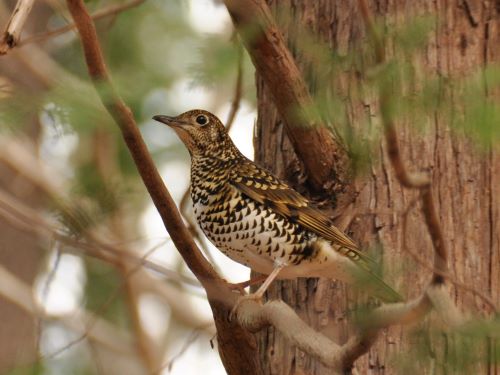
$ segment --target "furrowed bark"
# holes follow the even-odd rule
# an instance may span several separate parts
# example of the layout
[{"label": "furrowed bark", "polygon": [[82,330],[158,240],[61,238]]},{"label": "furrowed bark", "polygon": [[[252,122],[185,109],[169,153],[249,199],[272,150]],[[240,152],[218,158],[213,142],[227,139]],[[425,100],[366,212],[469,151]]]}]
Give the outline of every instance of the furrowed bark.
[{"label": "furrowed bark", "polygon": [[288,136],[299,159],[303,162],[308,180],[312,188],[318,191],[323,191],[327,187],[326,183],[335,178],[338,182],[337,190],[341,191],[343,186],[347,184],[349,175],[349,165],[346,151],[339,141],[334,138],[331,132],[315,110],[313,100],[303,77],[286,45],[281,32],[273,19],[268,6],[264,0],[223,0],[253,62],[259,75],[262,77],[285,124]]}]

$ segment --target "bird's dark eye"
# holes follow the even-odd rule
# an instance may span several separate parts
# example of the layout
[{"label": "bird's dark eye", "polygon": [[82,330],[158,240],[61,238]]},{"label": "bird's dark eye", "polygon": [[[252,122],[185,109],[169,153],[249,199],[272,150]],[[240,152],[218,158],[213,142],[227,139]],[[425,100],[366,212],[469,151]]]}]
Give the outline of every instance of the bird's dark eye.
[{"label": "bird's dark eye", "polygon": [[208,118],[204,115],[200,115],[196,117],[196,122],[201,125],[204,125],[208,123]]}]

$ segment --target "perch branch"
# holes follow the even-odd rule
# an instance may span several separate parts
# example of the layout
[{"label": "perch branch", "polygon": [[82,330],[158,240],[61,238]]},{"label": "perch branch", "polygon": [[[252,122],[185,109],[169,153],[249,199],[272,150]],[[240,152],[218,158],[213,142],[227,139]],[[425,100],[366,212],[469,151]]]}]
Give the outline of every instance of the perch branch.
[{"label": "perch branch", "polygon": [[10,18],[0,41],[0,56],[5,54],[18,43],[22,29],[25,23],[33,5],[35,0],[18,0],[18,1]]},{"label": "perch branch", "polygon": [[[284,120],[287,133],[299,158],[304,164],[310,182],[315,189],[321,190],[324,183],[334,175],[342,184],[347,175],[348,158],[344,149],[334,138],[314,109],[314,103],[307,86],[291,54],[286,45],[283,37],[271,14],[269,7],[264,0],[223,0],[226,6],[258,73],[264,80],[274,99],[275,104],[281,116]],[[322,150],[321,157],[318,157],[318,150]]]},{"label": "perch branch", "polygon": [[409,302],[384,305],[370,312],[363,320],[363,333],[354,336],[343,345],[337,344],[325,336],[315,331],[302,320],[297,315],[288,305],[281,301],[271,301],[261,306],[251,301],[245,301],[239,305],[236,314],[240,323],[251,331],[256,332],[268,326],[273,326],[283,334],[291,343],[307,353],[318,358],[322,363],[340,373],[350,368],[354,360],[367,351],[374,341],[380,329],[397,324],[409,324],[419,320],[428,312],[431,306],[428,298],[425,295]]}]

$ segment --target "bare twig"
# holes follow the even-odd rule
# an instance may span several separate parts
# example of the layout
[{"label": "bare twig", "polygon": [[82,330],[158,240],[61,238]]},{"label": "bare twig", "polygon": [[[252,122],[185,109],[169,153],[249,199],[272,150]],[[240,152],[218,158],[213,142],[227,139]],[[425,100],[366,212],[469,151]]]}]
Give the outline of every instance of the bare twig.
[{"label": "bare twig", "polygon": [[18,1],[11,16],[1,39],[0,40],[0,56],[5,54],[18,43],[24,24],[25,23],[33,5],[35,0],[18,0]]},{"label": "bare twig", "polygon": [[237,72],[235,84],[233,100],[232,100],[230,112],[226,121],[225,125],[228,132],[230,131],[233,125],[237,113],[239,109],[242,96],[243,72],[243,50],[241,45],[235,40],[235,43],[237,43],[237,51],[238,55],[237,62]]},{"label": "bare twig", "polygon": [[[125,11],[138,6],[145,2],[147,0],[133,0],[126,3],[114,5],[109,6],[99,10],[91,14],[91,17],[95,20],[97,20],[118,14]],[[69,24],[56,29],[52,30],[39,34],[30,36],[24,39],[17,44],[19,48],[20,47],[32,43],[42,42],[48,39],[62,34],[72,30],[76,28],[75,22]]]},{"label": "bare twig", "polygon": [[[223,0],[226,6],[258,73],[265,81],[273,97],[277,108],[281,116],[285,121],[287,134],[291,141],[295,151],[304,164],[309,180],[314,188],[319,190],[323,189],[323,184],[335,175],[341,186],[347,184],[349,163],[347,154],[341,145],[324,125],[322,120],[314,108],[314,104],[306,84],[290,52],[286,46],[284,39],[273,18],[270,10],[265,0]],[[319,149],[323,150],[321,157],[316,153]]]},{"label": "bare twig", "polygon": [[[61,256],[61,252],[59,248],[59,243],[55,241],[55,246],[56,250],[55,259],[53,264],[50,268],[45,282],[44,283],[40,298],[43,305],[45,305],[51,285],[55,278],[57,271],[59,267]],[[40,342],[42,334],[42,319],[38,318],[36,323],[37,327],[37,336],[36,343],[37,351],[40,352]]]},{"label": "bare twig", "polygon": [[67,4],[79,32],[90,76],[96,87],[104,105],[119,126],[123,136],[145,185],[153,200],[172,239],[190,267],[202,283],[211,280],[221,280],[203,257],[183,223],[174,203],[157,170],[143,140],[130,110],[120,98],[112,84],[103,60],[102,54],[93,22],[81,0],[68,0]]},{"label": "bare twig", "polygon": [[155,374],[159,374],[163,372],[161,371],[166,368],[170,371],[171,371],[174,364],[178,359],[184,355],[187,350],[197,339],[200,335],[201,331],[198,329],[194,329],[189,335],[182,346],[178,353],[176,354],[156,371],[155,370]]}]

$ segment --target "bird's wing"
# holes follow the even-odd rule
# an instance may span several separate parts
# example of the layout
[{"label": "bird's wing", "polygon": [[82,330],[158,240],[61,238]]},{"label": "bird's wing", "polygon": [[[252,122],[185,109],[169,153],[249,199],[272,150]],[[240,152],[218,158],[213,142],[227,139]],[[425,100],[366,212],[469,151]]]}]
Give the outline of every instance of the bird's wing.
[{"label": "bird's wing", "polygon": [[291,221],[301,224],[302,226],[348,251],[344,252],[348,257],[354,260],[363,260],[373,264],[375,262],[364,254],[360,252],[357,246],[350,238],[337,228],[336,228],[331,220],[319,210],[311,206],[309,201],[299,193],[281,181],[269,172],[249,161],[232,166],[230,173],[230,183],[250,198],[271,208],[281,215],[287,218]]}]

